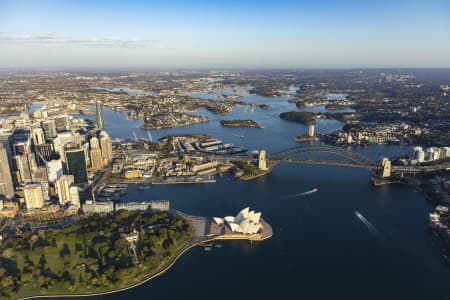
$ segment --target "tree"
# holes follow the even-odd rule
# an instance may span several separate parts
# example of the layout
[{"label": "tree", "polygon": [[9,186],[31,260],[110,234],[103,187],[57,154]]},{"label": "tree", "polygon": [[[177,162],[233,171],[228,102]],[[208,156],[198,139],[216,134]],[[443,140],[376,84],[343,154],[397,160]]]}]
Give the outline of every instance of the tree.
[{"label": "tree", "polygon": [[39,263],[38,264],[41,269],[44,269],[47,262],[47,261],[44,254],[42,254],[39,260]]},{"label": "tree", "polygon": [[121,252],[127,249],[128,243],[124,238],[121,238],[117,240],[114,243],[114,245],[115,249]]},{"label": "tree", "polygon": [[64,242],[63,247],[59,254],[60,254],[60,257],[63,258],[67,256],[70,256],[71,254],[71,252],[67,243],[65,243]]}]

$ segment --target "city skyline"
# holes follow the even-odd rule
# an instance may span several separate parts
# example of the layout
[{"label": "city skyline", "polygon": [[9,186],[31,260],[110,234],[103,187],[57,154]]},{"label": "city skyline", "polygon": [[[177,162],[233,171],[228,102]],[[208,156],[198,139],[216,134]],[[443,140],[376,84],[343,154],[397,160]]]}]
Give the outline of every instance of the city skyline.
[{"label": "city skyline", "polygon": [[450,40],[444,39],[450,28],[450,4],[443,1],[376,1],[368,3],[357,1],[346,1],[337,3],[333,1],[284,1],[274,2],[269,1],[221,2],[194,1],[188,4],[181,1],[150,1],[113,2],[99,1],[56,2],[52,1],[28,2],[24,1],[0,1],[0,67],[32,68],[86,67],[97,68],[168,68],[185,67],[206,68],[210,67],[277,68],[406,67],[450,67]]}]

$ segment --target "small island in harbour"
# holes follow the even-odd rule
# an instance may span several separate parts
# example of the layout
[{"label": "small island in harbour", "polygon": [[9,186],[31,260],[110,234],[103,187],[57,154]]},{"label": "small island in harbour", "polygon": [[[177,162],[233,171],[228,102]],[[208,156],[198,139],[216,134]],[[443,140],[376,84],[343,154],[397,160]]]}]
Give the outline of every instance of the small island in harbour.
[{"label": "small island in harbour", "polygon": [[252,120],[221,120],[220,123],[222,126],[233,127],[246,127],[263,128],[263,125],[260,124]]}]

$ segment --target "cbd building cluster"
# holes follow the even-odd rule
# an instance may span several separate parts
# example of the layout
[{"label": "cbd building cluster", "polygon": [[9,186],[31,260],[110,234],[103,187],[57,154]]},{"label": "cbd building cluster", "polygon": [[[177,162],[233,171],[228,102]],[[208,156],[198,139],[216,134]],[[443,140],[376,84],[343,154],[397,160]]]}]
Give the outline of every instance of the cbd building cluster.
[{"label": "cbd building cluster", "polygon": [[14,217],[18,211],[24,214],[61,213],[66,214],[76,214],[81,206],[80,199],[80,192],[88,192],[92,184],[93,173],[109,165],[113,158],[111,138],[104,130],[103,112],[101,105],[97,105],[97,127],[89,125],[83,120],[63,115],[49,116],[45,109],[38,110],[30,114],[22,114],[21,116],[0,121],[0,216],[7,217]]}]

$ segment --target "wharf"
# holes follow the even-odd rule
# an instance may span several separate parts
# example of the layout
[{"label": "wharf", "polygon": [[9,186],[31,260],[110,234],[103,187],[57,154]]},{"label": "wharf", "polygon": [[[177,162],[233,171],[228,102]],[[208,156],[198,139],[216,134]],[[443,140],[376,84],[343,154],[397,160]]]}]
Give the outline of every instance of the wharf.
[{"label": "wharf", "polygon": [[216,183],[216,181],[214,177],[206,178],[197,177],[191,178],[173,177],[175,178],[165,179],[161,181],[153,181],[152,184],[192,184],[211,183]]}]

